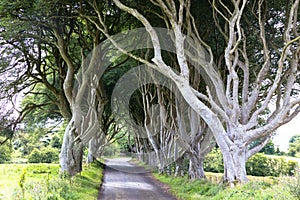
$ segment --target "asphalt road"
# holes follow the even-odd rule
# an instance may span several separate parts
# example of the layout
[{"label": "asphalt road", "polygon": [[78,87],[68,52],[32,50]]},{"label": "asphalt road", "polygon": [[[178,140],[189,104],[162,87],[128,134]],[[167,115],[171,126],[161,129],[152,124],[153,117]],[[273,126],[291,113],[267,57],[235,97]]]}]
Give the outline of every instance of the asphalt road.
[{"label": "asphalt road", "polygon": [[114,159],[109,159],[105,161],[104,179],[103,184],[100,191],[98,199],[101,200],[176,200],[168,191],[168,187],[162,183],[156,180],[152,177],[150,172],[145,171],[145,169],[141,167],[128,162],[131,158],[118,158]]}]

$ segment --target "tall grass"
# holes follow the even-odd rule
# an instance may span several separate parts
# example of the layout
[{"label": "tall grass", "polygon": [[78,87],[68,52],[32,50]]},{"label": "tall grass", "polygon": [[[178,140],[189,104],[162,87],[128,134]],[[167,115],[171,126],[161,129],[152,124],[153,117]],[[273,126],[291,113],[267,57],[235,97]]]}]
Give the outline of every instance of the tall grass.
[{"label": "tall grass", "polygon": [[56,164],[6,164],[0,165],[0,199],[45,199],[50,200],[71,199],[69,200],[78,199],[93,200],[97,198],[102,178],[102,167],[100,163],[93,164],[84,166],[82,173],[70,178],[67,176],[63,176],[59,174],[59,166]]},{"label": "tall grass", "polygon": [[[170,186],[171,193],[172,193],[178,198],[182,200],[245,200],[267,200],[271,199],[282,200],[295,200],[298,198],[291,193],[290,187],[291,179],[287,177],[273,178],[265,179],[268,181],[262,181],[261,179],[255,180],[255,178],[251,176],[251,181],[245,184],[237,186],[234,188],[229,188],[220,183],[212,182],[208,180],[190,180],[186,177],[177,177],[165,175],[154,174],[155,177],[162,182]],[[289,182],[288,184],[287,179]]]}]

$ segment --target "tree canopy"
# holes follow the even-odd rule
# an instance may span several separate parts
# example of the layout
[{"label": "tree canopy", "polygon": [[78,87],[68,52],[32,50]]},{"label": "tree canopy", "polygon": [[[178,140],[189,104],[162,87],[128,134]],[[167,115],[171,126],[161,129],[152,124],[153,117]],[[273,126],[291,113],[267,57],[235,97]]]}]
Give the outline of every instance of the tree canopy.
[{"label": "tree canopy", "polygon": [[[88,145],[90,161],[101,155],[103,148],[120,136],[121,129],[131,133],[135,146],[135,151],[144,155],[143,159],[158,165],[161,170],[181,155],[186,155],[190,164],[190,178],[204,178],[203,159],[214,146],[216,142],[222,152],[224,164],[224,181],[231,183],[247,181],[246,172],[246,161],[266,145],[277,128],[293,119],[300,112],[299,81],[299,37],[298,22],[299,0],[287,1],[243,1],[152,0],[144,2],[116,0],[108,1],[56,1],[0,1],[0,41],[1,45],[0,82],[1,88],[0,99],[13,102],[17,93],[25,95],[16,122],[37,123],[45,123],[49,120],[64,119],[68,124],[65,131],[60,157],[61,169],[73,175],[81,171],[83,154],[83,149]],[[5,116],[11,114],[12,110],[7,110]]]}]

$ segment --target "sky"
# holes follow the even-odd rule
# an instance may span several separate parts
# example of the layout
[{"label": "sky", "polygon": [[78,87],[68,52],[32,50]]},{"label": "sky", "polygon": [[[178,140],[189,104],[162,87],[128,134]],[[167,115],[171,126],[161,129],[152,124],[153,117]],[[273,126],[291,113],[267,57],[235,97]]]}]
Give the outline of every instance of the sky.
[{"label": "sky", "polygon": [[288,123],[284,125],[277,129],[277,134],[274,136],[273,141],[276,146],[277,144],[281,151],[287,151],[288,147],[289,139],[294,135],[300,134],[300,114],[298,114],[295,118]]}]

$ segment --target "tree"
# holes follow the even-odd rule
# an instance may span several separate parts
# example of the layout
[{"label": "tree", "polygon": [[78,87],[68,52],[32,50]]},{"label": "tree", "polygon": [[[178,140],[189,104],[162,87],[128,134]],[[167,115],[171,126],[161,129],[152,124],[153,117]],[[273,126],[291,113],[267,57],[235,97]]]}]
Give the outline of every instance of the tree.
[{"label": "tree", "polygon": [[[150,2],[162,10],[156,15],[162,16],[170,30],[180,73],[176,73],[172,67],[166,64],[162,55],[162,42],[165,38],[159,38],[158,32],[151,24],[148,17],[138,10],[138,6],[134,8],[128,6],[117,0],[113,1],[119,8],[137,18],[147,30],[153,45],[154,52],[151,61],[138,57],[123,49],[109,34],[105,29],[105,23],[97,26],[112,42],[120,51],[157,70],[174,81],[185,100],[207,124],[215,138],[218,145],[222,151],[224,163],[224,180],[232,185],[236,182],[247,182],[246,171],[246,161],[266,144],[270,136],[275,129],[291,120],[300,110],[299,104],[300,100],[296,88],[299,57],[299,49],[297,28],[299,0],[291,1],[286,5],[278,2],[274,4],[266,1],[250,2],[245,0],[222,3],[213,1],[211,5],[215,26],[224,38],[225,45],[221,59],[215,57],[210,46],[202,39],[202,35],[197,28],[197,21],[193,16],[191,8],[196,1],[173,1],[154,0]],[[201,74],[207,85],[206,93],[198,92],[190,83],[190,73],[192,65],[200,70]],[[275,110],[266,114],[268,107],[272,102],[276,102]],[[283,17],[274,23],[272,16],[279,12]],[[261,115],[266,115],[266,123],[260,125],[258,120]],[[258,139],[263,141],[256,146],[249,149],[249,145]],[[222,67],[226,69],[226,80],[222,79],[221,72]],[[265,24],[271,28],[266,30]],[[273,42],[268,38],[273,36]],[[219,61],[217,66],[213,63]]]},{"label": "tree", "polygon": [[270,155],[274,155],[275,153],[279,153],[277,152],[276,152],[274,144],[271,139],[261,150],[260,152],[263,153]]},{"label": "tree", "polygon": [[[105,109],[108,103],[106,94],[108,90],[104,89],[101,78],[106,68],[113,69],[122,64],[113,62],[122,57],[135,59],[137,65],[144,64],[159,72],[174,82],[178,90],[192,111],[189,120],[195,129],[187,131],[194,137],[182,140],[185,130],[179,128],[185,124],[179,120],[182,113],[176,102],[159,101],[160,116],[166,114],[168,122],[176,128],[162,127],[160,136],[167,137],[172,130],[177,132],[176,145],[191,150],[189,155],[194,164],[200,163],[206,152],[193,145],[199,143],[197,136],[209,136],[213,135],[223,155],[224,167],[224,180],[232,185],[237,182],[246,182],[246,161],[254,154],[262,149],[275,129],[288,122],[300,111],[298,90],[299,36],[297,31],[299,0],[283,2],[279,1],[207,1],[198,2],[193,0],[152,0],[141,4],[134,1],[127,1],[123,4],[120,0],[100,1],[49,1],[1,2],[0,10],[6,21],[1,21],[0,42],[4,48],[2,55],[4,61],[1,65],[1,74],[10,74],[11,79],[1,79],[3,87],[2,98],[6,95],[12,98],[16,93],[28,88],[31,93],[38,84],[43,84],[54,97],[53,102],[59,109],[61,114],[69,123],[65,132],[60,159],[62,170],[72,175],[81,171],[83,145],[90,141],[90,149],[94,155],[101,142],[108,136],[106,131],[110,129],[118,130],[118,123],[108,123],[110,128],[104,130],[103,116],[111,122],[125,113],[116,113],[108,118],[111,108]],[[152,102],[146,99],[154,93],[144,93],[144,109],[140,118],[146,126],[148,121],[156,127],[155,116],[150,107]],[[162,140],[149,135],[145,140],[149,149],[157,147],[165,147]],[[33,108],[44,107],[44,103],[25,106],[20,119]],[[120,34],[118,38],[111,36],[122,30],[127,30],[127,34]],[[150,47],[154,50],[150,54],[138,49]],[[157,91],[162,88],[155,84],[158,98],[165,97]],[[142,35],[130,29],[142,26],[146,29],[138,29]],[[42,92],[47,98],[52,99],[48,92]],[[275,101],[275,107],[271,112],[269,108]],[[154,29],[156,25],[167,29]],[[166,57],[166,50],[172,55]],[[265,120],[261,123],[262,115]],[[198,164],[195,171],[199,169]]]},{"label": "tree", "polygon": [[300,135],[294,135],[294,137],[293,135],[289,141],[288,155],[291,156],[295,157],[299,157],[300,155]]},{"label": "tree", "polygon": [[[0,83],[3,88],[0,98],[7,99],[13,99],[16,94],[23,93],[28,96],[24,103],[17,122],[23,121],[26,115],[35,117],[34,113],[38,111],[42,111],[43,116],[38,116],[46,120],[50,118],[62,116],[70,124],[67,128],[63,142],[60,160],[62,166],[61,171],[67,171],[71,176],[81,171],[83,146],[83,143],[74,139],[81,135],[86,131],[80,129],[83,127],[81,119],[77,122],[78,116],[73,101],[76,97],[73,93],[73,84],[75,81],[75,75],[90,51],[102,41],[104,40],[105,36],[88,21],[79,17],[80,13],[95,17],[98,13],[91,9],[89,1],[26,1],[20,2],[2,1],[0,5],[1,19],[0,23],[1,27],[0,31],[1,53],[2,59],[0,72],[3,78]],[[119,32],[123,26],[115,26],[122,17],[112,8],[108,11],[107,2],[101,1],[96,3],[101,9],[102,15],[107,15],[106,19],[111,25],[109,30],[112,34],[115,31]],[[95,137],[99,140],[103,140],[103,137]],[[103,98],[101,98],[101,103],[106,103]],[[94,149],[99,147],[99,141]],[[125,27],[128,21],[123,23]],[[74,125],[74,115],[76,119]],[[88,129],[89,125],[84,127]]]},{"label": "tree", "polygon": [[[10,160],[11,159],[12,149],[11,144],[9,143],[4,143],[6,144],[1,144],[0,147],[0,163],[3,163]],[[1,141],[4,138],[0,136]]]},{"label": "tree", "polygon": [[[5,54],[9,58],[16,57],[4,68],[3,73],[9,74],[10,79],[3,82],[4,89],[2,92],[7,96],[12,96],[23,91],[27,94],[32,94],[37,98],[50,100],[45,103],[37,104],[38,102],[29,101],[20,112],[19,121],[22,121],[27,114],[34,110],[48,107],[49,108],[57,106],[61,115],[68,121],[71,115],[70,108],[66,94],[69,94],[72,88],[64,88],[64,85],[70,85],[74,79],[74,73],[78,67],[78,60],[74,59],[70,62],[67,58],[80,54],[77,48],[73,48],[65,49],[66,44],[70,44],[74,45],[77,41],[73,36],[75,24],[75,20],[65,20],[65,17],[69,17],[74,16],[73,11],[68,10],[68,3],[57,2],[57,4],[53,1],[42,1],[10,2],[6,1],[2,3],[1,12],[5,16],[1,22],[2,29],[1,34],[1,40],[2,44],[5,48]],[[34,90],[38,85],[42,85],[47,89],[43,91]],[[59,47],[65,50],[61,54],[59,50]],[[15,24],[18,24],[18,29],[14,29]],[[71,68],[66,63],[72,63]],[[65,16],[61,18],[56,16]]]}]

